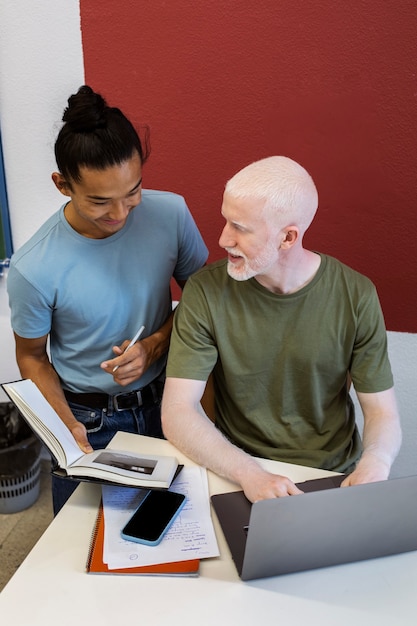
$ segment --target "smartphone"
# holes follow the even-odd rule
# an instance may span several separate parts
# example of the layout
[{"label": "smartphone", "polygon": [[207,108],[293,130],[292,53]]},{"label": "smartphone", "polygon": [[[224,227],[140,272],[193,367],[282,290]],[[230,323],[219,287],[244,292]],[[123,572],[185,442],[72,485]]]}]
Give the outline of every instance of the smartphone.
[{"label": "smartphone", "polygon": [[121,532],[122,538],[132,541],[151,546],[158,545],[185,503],[186,497],[182,494],[170,491],[158,490],[149,490],[147,494],[133,514]]}]

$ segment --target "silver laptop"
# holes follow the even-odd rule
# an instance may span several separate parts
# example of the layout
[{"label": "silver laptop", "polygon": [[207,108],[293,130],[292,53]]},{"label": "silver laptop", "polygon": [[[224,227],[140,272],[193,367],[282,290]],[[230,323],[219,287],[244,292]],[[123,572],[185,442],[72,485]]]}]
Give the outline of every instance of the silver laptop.
[{"label": "silver laptop", "polygon": [[417,550],[417,476],[341,488],[338,487],[344,476],[319,479],[297,484],[304,491],[304,495],[263,500],[251,505],[242,491],[213,495],[211,499],[240,577],[244,580],[248,580],[319,568]]}]

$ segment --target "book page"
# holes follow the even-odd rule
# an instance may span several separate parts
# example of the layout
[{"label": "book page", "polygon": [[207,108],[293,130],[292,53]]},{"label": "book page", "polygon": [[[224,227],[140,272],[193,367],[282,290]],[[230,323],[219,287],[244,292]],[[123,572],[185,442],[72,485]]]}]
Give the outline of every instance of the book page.
[{"label": "book page", "polygon": [[116,475],[125,484],[145,486],[148,482],[151,487],[155,485],[168,488],[177,469],[178,465],[176,458],[169,456],[153,456],[137,453],[111,449],[93,451],[84,455],[69,467],[72,475],[82,475],[106,477],[106,474]]},{"label": "book page", "polygon": [[169,490],[185,494],[187,498],[187,502],[158,546],[147,546],[122,539],[120,535],[121,530],[146,494],[146,490],[102,486],[105,522],[104,559],[110,569],[124,568],[212,557],[219,555],[219,551],[210,512],[209,496],[206,469],[199,467],[185,467],[173,483]]},{"label": "book page", "polygon": [[83,454],[70,431],[66,426],[35,384],[31,380],[27,379],[12,383],[4,384],[3,387],[8,394],[19,409],[30,425],[51,451],[63,469],[84,455]]}]

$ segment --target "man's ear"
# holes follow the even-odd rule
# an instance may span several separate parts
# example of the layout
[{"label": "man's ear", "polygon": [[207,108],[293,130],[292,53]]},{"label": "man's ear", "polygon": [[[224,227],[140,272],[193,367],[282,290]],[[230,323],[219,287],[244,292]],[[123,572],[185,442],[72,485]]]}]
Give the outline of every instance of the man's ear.
[{"label": "man's ear", "polygon": [[284,231],[283,237],[281,240],[280,248],[284,249],[288,249],[292,247],[296,242],[299,238],[300,234],[299,229],[296,225],[292,225],[285,228]]},{"label": "man's ear", "polygon": [[54,172],[51,177],[55,185],[59,192],[65,196],[71,196],[71,188],[69,184],[62,174],[58,172]]}]

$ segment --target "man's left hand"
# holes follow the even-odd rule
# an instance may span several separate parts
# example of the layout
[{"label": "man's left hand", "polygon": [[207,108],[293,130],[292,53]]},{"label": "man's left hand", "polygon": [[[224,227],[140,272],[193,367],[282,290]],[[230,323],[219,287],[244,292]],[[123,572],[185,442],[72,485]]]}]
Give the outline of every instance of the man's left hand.
[{"label": "man's left hand", "polygon": [[375,455],[370,453],[363,455],[358,464],[356,469],[341,483],[341,487],[380,481],[388,479],[390,469],[386,462],[380,459]]},{"label": "man's left hand", "polygon": [[140,378],[148,368],[152,361],[150,351],[146,350],[147,345],[146,341],[137,341],[127,352],[125,348],[129,345],[129,341],[125,341],[121,346],[114,346],[113,351],[117,356],[113,359],[101,363],[100,367],[113,376],[115,382],[119,385],[126,386]]}]

